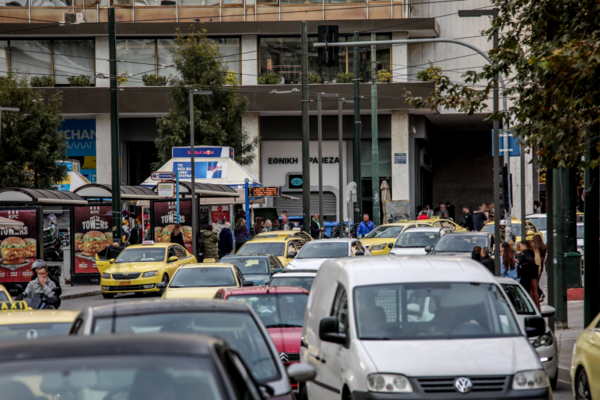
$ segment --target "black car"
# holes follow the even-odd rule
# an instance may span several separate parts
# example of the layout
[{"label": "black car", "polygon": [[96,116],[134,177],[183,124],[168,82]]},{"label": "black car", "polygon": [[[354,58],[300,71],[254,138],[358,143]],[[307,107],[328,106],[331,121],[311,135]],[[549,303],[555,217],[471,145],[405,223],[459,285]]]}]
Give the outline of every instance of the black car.
[{"label": "black car", "polygon": [[491,253],[493,251],[494,241],[494,235],[490,232],[452,232],[441,237],[435,245],[426,247],[425,249],[428,255],[435,255],[456,256],[470,259],[474,247],[478,246],[482,248],[488,247]]},{"label": "black car", "polygon": [[51,398],[78,400],[91,399],[115,400],[119,399],[138,400],[222,400],[263,400],[268,389],[257,384],[235,350],[223,340],[216,337],[173,334],[131,335],[101,335],[90,337],[66,337],[14,342],[0,345],[0,397],[4,400],[33,400]]}]

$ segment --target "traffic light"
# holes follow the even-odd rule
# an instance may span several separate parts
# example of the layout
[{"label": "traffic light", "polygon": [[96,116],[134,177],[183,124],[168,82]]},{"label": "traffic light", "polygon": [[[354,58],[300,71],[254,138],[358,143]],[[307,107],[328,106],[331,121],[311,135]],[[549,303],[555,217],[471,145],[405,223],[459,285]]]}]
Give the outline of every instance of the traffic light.
[{"label": "traffic light", "polygon": [[[318,67],[335,67],[339,66],[339,47],[324,47],[322,48],[318,48]],[[323,26],[318,26],[318,42],[339,42],[339,27],[336,25],[325,25]]]},{"label": "traffic light", "polygon": [[509,195],[510,191],[509,182],[510,177],[507,164],[500,169],[500,180],[499,182],[500,186],[499,190],[500,194],[500,208],[503,210],[508,210],[510,207],[510,199]]}]

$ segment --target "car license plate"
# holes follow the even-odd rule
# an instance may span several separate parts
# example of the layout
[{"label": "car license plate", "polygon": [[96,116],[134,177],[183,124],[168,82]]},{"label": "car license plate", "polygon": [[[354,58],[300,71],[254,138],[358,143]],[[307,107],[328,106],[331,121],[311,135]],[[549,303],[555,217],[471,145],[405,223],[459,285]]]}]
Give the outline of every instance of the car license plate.
[{"label": "car license plate", "polygon": [[131,282],[129,281],[121,281],[120,280],[119,285],[131,285]]}]

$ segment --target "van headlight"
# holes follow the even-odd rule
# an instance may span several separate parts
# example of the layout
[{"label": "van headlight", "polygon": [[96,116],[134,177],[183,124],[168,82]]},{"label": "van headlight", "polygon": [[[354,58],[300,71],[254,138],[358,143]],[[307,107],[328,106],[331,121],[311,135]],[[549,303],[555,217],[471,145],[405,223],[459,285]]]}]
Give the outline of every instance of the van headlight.
[{"label": "van headlight", "polygon": [[373,251],[381,250],[387,247],[387,244],[385,243],[381,243],[383,244],[378,244],[371,247],[369,248],[371,249],[368,250]]},{"label": "van headlight", "polygon": [[532,344],[536,348],[544,346],[550,346],[553,344],[553,340],[552,336],[549,332],[539,336],[538,338],[534,340]]},{"label": "van headlight", "polygon": [[369,391],[376,392],[401,393],[412,393],[413,391],[411,384],[407,377],[403,375],[389,374],[372,374],[367,377],[367,386]]},{"label": "van headlight", "polygon": [[545,370],[531,370],[527,371],[523,371],[516,373],[514,377],[512,386],[513,390],[523,390],[545,388],[549,386],[549,382],[548,377]]}]

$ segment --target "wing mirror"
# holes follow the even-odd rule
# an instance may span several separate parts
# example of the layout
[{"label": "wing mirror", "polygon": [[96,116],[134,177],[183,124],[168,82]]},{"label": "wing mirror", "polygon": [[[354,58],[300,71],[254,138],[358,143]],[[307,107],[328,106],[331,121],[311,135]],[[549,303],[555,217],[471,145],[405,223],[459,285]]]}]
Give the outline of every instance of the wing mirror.
[{"label": "wing mirror", "polygon": [[556,312],[555,308],[551,306],[547,305],[542,305],[541,308],[541,313],[543,318],[546,318],[554,316]]},{"label": "wing mirror", "polygon": [[166,283],[164,282],[160,282],[156,284],[156,287],[161,289],[166,288]]},{"label": "wing mirror", "polygon": [[254,281],[245,280],[242,282],[242,286],[246,287],[247,286],[254,286]]},{"label": "wing mirror", "polygon": [[312,367],[306,364],[298,363],[290,364],[287,370],[288,377],[297,382],[302,383],[313,380],[316,376],[316,370]]},{"label": "wing mirror", "polygon": [[431,246],[426,246],[424,249],[426,253],[430,253],[432,251],[433,247]]},{"label": "wing mirror", "polygon": [[109,259],[108,263],[109,262],[111,264],[113,264],[115,260],[116,259],[113,258]]},{"label": "wing mirror", "polygon": [[346,335],[339,333],[339,322],[337,317],[327,317],[320,320],[319,333],[319,338],[323,341],[345,345],[346,341]]},{"label": "wing mirror", "polygon": [[297,252],[289,252],[288,254],[288,258],[295,258],[297,256]]},{"label": "wing mirror", "polygon": [[169,262],[174,262],[178,261],[178,257],[174,256],[172,256],[169,258]]},{"label": "wing mirror", "polygon": [[275,268],[273,271],[273,273],[277,273],[282,271],[282,269],[280,268]]},{"label": "wing mirror", "polygon": [[538,316],[531,316],[525,318],[524,323],[526,333],[528,337],[536,337],[544,334],[546,326],[545,327],[545,322],[543,318]]},{"label": "wing mirror", "polygon": [[394,243],[390,243],[386,246],[391,249],[392,249],[394,245]]},{"label": "wing mirror", "polygon": [[366,254],[362,251],[356,251],[355,254],[355,256],[363,256]]}]

